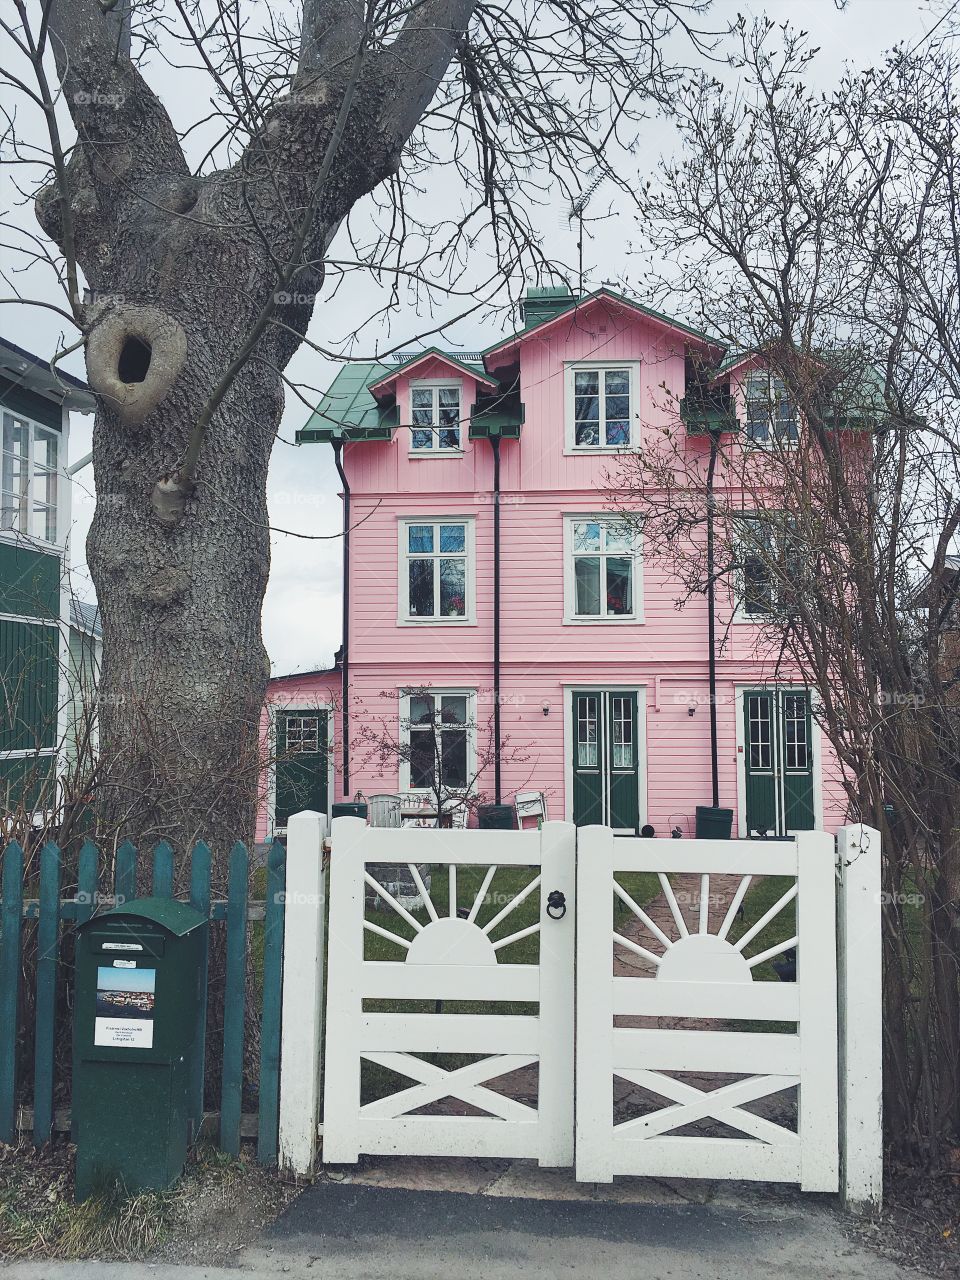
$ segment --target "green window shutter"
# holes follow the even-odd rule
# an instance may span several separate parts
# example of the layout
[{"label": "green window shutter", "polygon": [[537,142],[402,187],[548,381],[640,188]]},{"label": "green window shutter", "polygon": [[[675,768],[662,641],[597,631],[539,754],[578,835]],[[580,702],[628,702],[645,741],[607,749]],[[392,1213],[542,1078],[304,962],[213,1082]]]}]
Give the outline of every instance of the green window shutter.
[{"label": "green window shutter", "polygon": [[328,713],[323,709],[278,712],[276,719],[276,794],[274,814],[274,827],[285,828],[291,814],[307,809],[327,814],[328,744]]},{"label": "green window shutter", "polygon": [[59,631],[57,627],[0,619],[0,751],[33,751],[57,746],[57,723],[60,698]]},{"label": "green window shutter", "polygon": [[61,557],[55,552],[41,552],[20,544],[0,541],[0,613],[57,620],[60,613],[60,588],[62,572]]},{"label": "green window shutter", "polygon": [[29,813],[52,808],[55,802],[56,788],[56,756],[30,756],[0,760],[0,814],[22,809]]}]

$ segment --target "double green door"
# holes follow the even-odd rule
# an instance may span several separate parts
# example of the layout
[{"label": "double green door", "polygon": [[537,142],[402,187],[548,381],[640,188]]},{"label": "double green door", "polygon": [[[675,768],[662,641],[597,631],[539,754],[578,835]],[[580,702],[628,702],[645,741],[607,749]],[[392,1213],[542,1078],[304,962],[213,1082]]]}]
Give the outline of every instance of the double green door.
[{"label": "double green door", "polygon": [[319,709],[280,711],[276,716],[276,743],[277,749],[275,769],[276,787],[274,818],[274,829],[285,830],[290,815],[308,809],[327,814],[328,788],[328,712]]},{"label": "double green door", "polygon": [[800,830],[812,830],[815,825],[812,722],[809,691],[790,688],[745,689],[743,702],[744,732],[746,823],[748,833],[753,836],[777,836]]},{"label": "double green door", "polygon": [[598,824],[635,832],[639,829],[639,765],[637,695],[635,691],[608,690],[604,691],[574,691],[572,700],[573,784],[573,818],[576,826]]}]

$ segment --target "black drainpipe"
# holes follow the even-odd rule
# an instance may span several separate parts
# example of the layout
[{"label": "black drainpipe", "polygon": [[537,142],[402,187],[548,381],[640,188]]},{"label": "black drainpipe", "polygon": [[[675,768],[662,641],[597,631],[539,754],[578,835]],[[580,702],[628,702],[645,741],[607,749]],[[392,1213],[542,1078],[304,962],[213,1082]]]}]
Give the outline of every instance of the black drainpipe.
[{"label": "black drainpipe", "polygon": [[494,804],[501,805],[501,716],[500,693],[500,461],[500,436],[491,434],[490,441],[493,453],[493,656],[494,736]]},{"label": "black drainpipe", "polygon": [[342,464],[342,439],[333,439],[332,443],[335,463],[342,485],[343,493],[343,566],[342,589],[342,670],[341,693],[342,705],[341,716],[342,793],[345,800],[349,799],[349,606],[350,580],[349,536],[350,524],[350,488]]},{"label": "black drainpipe", "polygon": [[708,634],[708,663],[709,681],[712,789],[712,803],[715,810],[719,807],[718,757],[718,745],[716,691],[715,612],[715,535],[714,526],[715,514],[714,479],[718,449],[718,435],[716,431],[710,430],[710,454],[707,476],[707,580]]}]

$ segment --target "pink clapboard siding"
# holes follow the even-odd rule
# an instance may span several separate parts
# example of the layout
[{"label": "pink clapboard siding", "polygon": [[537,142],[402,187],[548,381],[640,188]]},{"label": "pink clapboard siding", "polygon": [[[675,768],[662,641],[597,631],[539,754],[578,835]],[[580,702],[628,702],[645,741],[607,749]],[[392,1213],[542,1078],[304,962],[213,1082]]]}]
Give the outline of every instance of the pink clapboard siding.
[{"label": "pink clapboard siding", "polygon": [[[565,552],[564,517],[603,513],[617,455],[572,453],[567,446],[568,363],[586,361],[637,362],[638,437],[677,423],[677,400],[683,395],[685,336],[664,324],[603,298],[519,342],[521,395],[527,413],[520,440],[501,445],[501,613],[503,798],[510,801],[517,790],[542,790],[550,818],[572,817],[568,771],[571,727],[565,691],[580,686],[641,689],[647,710],[638,730],[646,764],[641,782],[641,814],[664,836],[676,824],[692,836],[695,806],[710,803],[706,607],[699,596],[678,609],[682,588],[662,564],[641,558],[642,621],[564,622]],[[478,734],[492,714],[493,515],[491,446],[468,438],[469,410],[478,392],[475,378],[462,374],[462,453],[452,457],[410,454],[410,378],[395,378],[401,425],[389,442],[348,443],[343,452],[352,496],[350,648],[351,794],[398,790],[397,768],[382,771],[361,739],[361,725],[397,724],[399,693],[418,686],[478,690]],[[467,623],[402,623],[398,618],[400,520],[455,517],[472,519],[476,531],[475,619]],[[719,599],[718,635],[725,641],[717,664],[720,804],[740,810],[736,689],[772,682],[774,658],[759,650],[757,629],[749,623],[728,624],[732,601]],[[340,705],[339,672],[272,681],[271,702],[294,697],[302,704]],[[833,830],[846,819],[846,803],[834,754],[814,729],[819,753],[823,824]],[[449,365],[437,360],[420,366],[413,381],[457,377]],[[336,799],[340,799],[340,722],[335,716]],[[706,459],[706,441],[691,438],[684,447]],[[266,803],[258,826],[261,838],[270,830]],[[516,362],[517,350],[490,359]],[[481,789],[492,795],[492,779],[481,779]]]}]

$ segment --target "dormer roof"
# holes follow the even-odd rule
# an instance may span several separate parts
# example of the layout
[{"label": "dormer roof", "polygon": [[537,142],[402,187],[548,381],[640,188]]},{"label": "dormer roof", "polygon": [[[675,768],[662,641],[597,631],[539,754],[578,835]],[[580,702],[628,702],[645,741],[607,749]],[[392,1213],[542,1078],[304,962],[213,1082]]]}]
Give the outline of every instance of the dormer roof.
[{"label": "dormer roof", "polygon": [[435,347],[431,347],[401,360],[397,365],[389,367],[386,372],[367,384],[367,388],[377,400],[390,393],[397,378],[401,376],[409,377],[414,375],[419,367],[428,362],[440,362],[454,373],[465,375],[475,379],[482,385],[495,390],[498,384],[487,376],[480,362],[470,362]]}]

